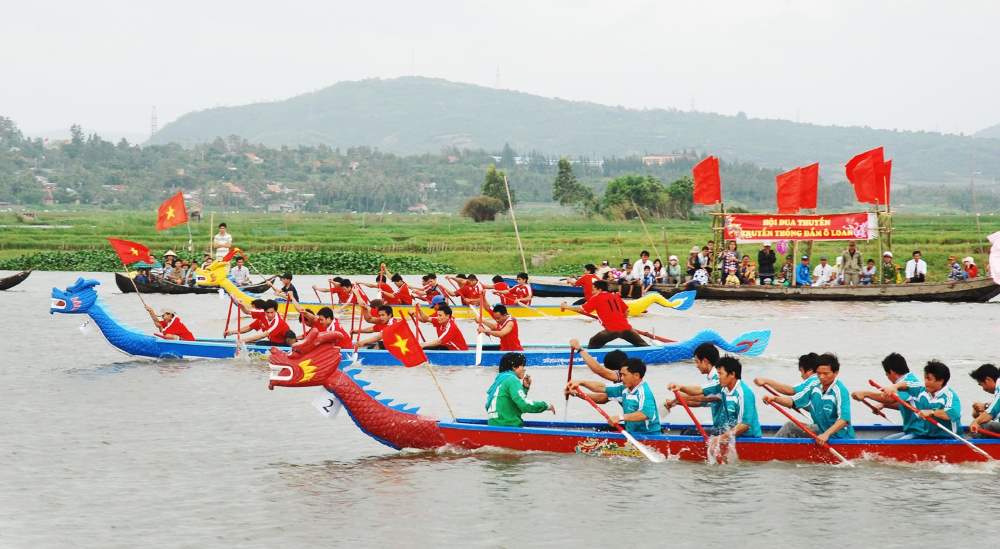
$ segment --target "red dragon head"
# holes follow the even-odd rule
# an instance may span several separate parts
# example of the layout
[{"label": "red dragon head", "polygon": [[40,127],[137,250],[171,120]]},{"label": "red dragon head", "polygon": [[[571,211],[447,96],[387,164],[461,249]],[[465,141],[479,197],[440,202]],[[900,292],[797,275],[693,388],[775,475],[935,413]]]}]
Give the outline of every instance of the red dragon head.
[{"label": "red dragon head", "polygon": [[270,369],[269,388],[276,386],[294,387],[321,386],[337,373],[341,360],[340,348],[330,343],[339,335],[334,332],[321,332],[312,329],[303,340],[294,346],[290,354],[273,347],[270,354]]}]

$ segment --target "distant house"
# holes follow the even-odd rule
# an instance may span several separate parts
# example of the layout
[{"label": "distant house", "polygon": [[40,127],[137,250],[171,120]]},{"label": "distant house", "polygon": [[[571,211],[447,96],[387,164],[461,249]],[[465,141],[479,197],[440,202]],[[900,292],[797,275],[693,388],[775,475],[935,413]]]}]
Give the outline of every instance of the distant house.
[{"label": "distant house", "polygon": [[230,182],[224,182],[223,185],[226,190],[230,193],[236,195],[244,195],[247,193],[242,188]]},{"label": "distant house", "polygon": [[663,154],[659,155],[647,155],[642,157],[643,164],[647,166],[659,166],[673,163],[683,158],[683,155],[679,154]]},{"label": "distant house", "polygon": [[264,160],[260,158],[255,154],[251,152],[247,152],[249,153],[244,153],[245,158],[253,164],[260,164],[264,163]]},{"label": "distant house", "polygon": [[407,211],[413,213],[428,213],[429,209],[427,205],[423,203],[418,203],[407,208]]}]

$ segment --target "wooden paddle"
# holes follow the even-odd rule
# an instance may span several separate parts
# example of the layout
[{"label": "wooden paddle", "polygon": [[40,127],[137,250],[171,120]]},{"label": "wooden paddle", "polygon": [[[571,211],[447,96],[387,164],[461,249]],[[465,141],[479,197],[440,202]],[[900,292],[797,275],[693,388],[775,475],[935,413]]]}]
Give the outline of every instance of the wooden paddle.
[{"label": "wooden paddle", "polygon": [[811,437],[816,444],[826,449],[839,459],[842,463],[854,468],[854,464],[841,455],[838,451],[826,442],[822,441],[814,432],[805,425],[799,421],[782,407],[774,402],[768,402],[773,407]]},{"label": "wooden paddle", "polygon": [[[661,463],[667,459],[657,451],[648,447],[640,442],[620,424],[616,424],[616,428],[626,439],[631,444],[646,458],[655,463]],[[607,420],[610,421],[610,416],[587,395],[581,388],[577,387],[577,393],[579,397],[585,400]]]},{"label": "wooden paddle", "polygon": [[[781,396],[777,391],[768,385],[764,383],[763,388],[773,396]],[[802,410],[798,408],[794,408],[798,413],[804,417],[806,417],[806,415]]]},{"label": "wooden paddle", "polygon": [[686,401],[683,397],[681,392],[679,390],[674,392],[677,401],[681,404],[700,433],[707,444],[709,436],[699,421],[693,413]]},{"label": "wooden paddle", "polygon": [[[977,453],[983,456],[989,461],[995,460],[990,454],[985,451],[945,426],[933,417],[924,417],[916,407],[900,398],[894,391],[889,395],[900,404],[904,406],[922,419],[931,423],[947,433],[955,439],[963,443]],[[882,387],[876,382],[870,379],[868,384],[882,391]]]},{"label": "wooden paddle", "polygon": [[[575,353],[576,355],[576,350],[571,348],[570,351],[567,379],[567,385],[572,379],[572,375]],[[568,393],[565,397],[564,418],[564,422],[567,422],[568,418],[568,403],[570,397]]]},{"label": "wooden paddle", "polygon": [[876,407],[869,402],[868,401],[866,396],[861,402],[869,408],[873,414],[880,416],[884,418],[891,423],[893,423],[884,413],[882,410]]}]

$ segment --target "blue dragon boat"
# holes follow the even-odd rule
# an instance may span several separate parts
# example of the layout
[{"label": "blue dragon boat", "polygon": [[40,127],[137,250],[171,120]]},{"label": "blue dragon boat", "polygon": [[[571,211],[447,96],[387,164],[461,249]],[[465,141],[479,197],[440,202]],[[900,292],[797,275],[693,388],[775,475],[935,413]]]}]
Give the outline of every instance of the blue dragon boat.
[{"label": "blue dragon boat", "polygon": [[[105,309],[96,291],[99,281],[80,278],[66,289],[52,288],[50,313],[89,315],[110,344],[126,354],[154,358],[232,358],[238,354],[239,346],[237,341],[230,339],[200,339],[193,341],[166,340],[124,325],[116,319]],[[626,346],[610,346],[589,351],[600,362],[607,353],[617,349],[625,350],[631,356],[643,359],[648,364],[662,364],[689,359],[698,345],[709,342],[728,352],[751,356],[757,356],[763,353],[769,342],[770,330],[749,331],[730,341],[711,330],[702,330],[686,341],[642,347]],[[524,352],[529,366],[566,366],[569,359],[569,347],[565,345],[527,345]],[[402,366],[388,351],[373,349],[343,349],[344,359],[370,366]],[[475,349],[467,351],[425,351],[429,361],[436,366],[475,366]],[[483,350],[480,366],[497,367],[505,351]],[[273,345],[267,344],[245,344],[246,351],[252,354],[266,355]]]}]

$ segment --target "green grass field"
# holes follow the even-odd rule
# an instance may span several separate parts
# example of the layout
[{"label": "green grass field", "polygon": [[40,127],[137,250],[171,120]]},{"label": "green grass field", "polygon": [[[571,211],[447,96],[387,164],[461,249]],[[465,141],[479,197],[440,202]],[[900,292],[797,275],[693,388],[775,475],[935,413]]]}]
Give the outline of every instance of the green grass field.
[{"label": "green grass field", "polygon": [[[454,215],[300,214],[214,214],[214,223],[226,221],[237,246],[249,251],[317,250],[338,251],[375,251],[390,255],[415,255],[454,266],[458,272],[513,273],[521,269],[513,227],[508,216],[495,222],[478,224]],[[517,216],[530,272],[537,274],[562,274],[575,271],[581,264],[607,259],[615,263],[626,257],[634,260],[643,248],[665,257],[672,253],[683,260],[690,247],[713,238],[708,217],[691,220],[647,220],[652,244],[638,221],[610,221],[600,218],[588,219],[552,208],[542,209],[527,207]],[[157,234],[153,212],[80,211],[76,212],[40,212],[32,223],[21,222],[14,213],[0,213],[0,259],[45,250],[107,249],[106,237],[125,238],[147,244],[157,256],[170,247],[180,252],[187,247],[188,233],[183,225]],[[898,263],[903,264],[913,249],[922,249],[934,280],[947,278],[946,257],[973,255],[981,269],[986,266],[986,235],[1000,229],[1000,217],[990,215],[980,218],[981,230],[977,232],[975,218],[969,215],[913,216],[895,215],[892,247]],[[207,251],[210,234],[215,233],[207,214],[203,221],[191,223],[195,252]],[[844,244],[815,242],[812,257],[838,254]],[[865,258],[878,256],[878,241],[860,244]],[[755,258],[756,245],[742,245],[741,250]]]}]

